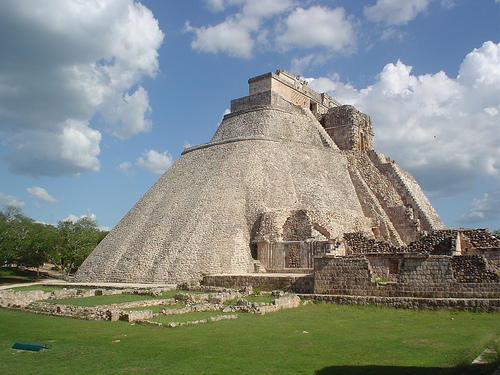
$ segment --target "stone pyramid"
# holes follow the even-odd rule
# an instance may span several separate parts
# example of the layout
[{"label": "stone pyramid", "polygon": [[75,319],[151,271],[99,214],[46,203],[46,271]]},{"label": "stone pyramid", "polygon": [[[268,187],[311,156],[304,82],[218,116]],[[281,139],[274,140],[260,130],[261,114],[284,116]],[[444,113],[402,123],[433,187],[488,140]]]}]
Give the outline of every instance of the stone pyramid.
[{"label": "stone pyramid", "polygon": [[75,276],[75,281],[112,282],[180,282],[200,279],[204,274],[231,274],[261,272],[311,272],[313,255],[328,253],[348,254],[349,250],[342,239],[345,233],[360,233],[364,236],[396,246],[408,244],[430,231],[445,227],[412,175],[399,168],[395,162],[373,149],[373,136],[370,118],[350,106],[342,106],[327,95],[314,92],[300,78],[282,70],[249,79],[250,96],[232,100],[230,113],[226,115],[210,142],[186,149],[181,156],[133,207],[87,258]]}]

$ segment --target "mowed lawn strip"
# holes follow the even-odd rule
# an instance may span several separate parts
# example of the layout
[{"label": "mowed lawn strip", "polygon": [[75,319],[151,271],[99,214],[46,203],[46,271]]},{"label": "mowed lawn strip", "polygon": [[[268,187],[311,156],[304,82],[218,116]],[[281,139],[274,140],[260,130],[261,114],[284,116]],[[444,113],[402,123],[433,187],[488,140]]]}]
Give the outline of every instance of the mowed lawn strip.
[{"label": "mowed lawn strip", "polygon": [[[121,322],[88,321],[39,315],[0,309],[0,374],[40,374],[61,373],[84,374],[135,374],[139,373],[198,374],[268,374],[387,373],[391,370],[412,373],[458,374],[463,372],[458,366],[469,363],[488,346],[496,345],[497,351],[500,334],[499,314],[444,311],[425,311],[403,310],[379,307],[341,306],[326,304],[315,304],[261,316],[240,313],[238,319],[176,328],[167,328]],[[37,353],[16,352],[9,348],[18,340],[52,344],[53,349]],[[177,320],[174,315],[167,320]]]}]

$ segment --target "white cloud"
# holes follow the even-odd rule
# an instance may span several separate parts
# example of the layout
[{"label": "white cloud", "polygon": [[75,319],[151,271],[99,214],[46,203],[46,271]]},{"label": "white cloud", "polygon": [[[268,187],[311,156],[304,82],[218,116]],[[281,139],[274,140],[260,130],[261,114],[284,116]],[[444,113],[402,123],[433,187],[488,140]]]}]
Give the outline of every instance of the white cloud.
[{"label": "white cloud", "polygon": [[131,0],[106,0],[98,1],[58,0],[49,1],[20,0],[13,2],[0,2],[0,73],[2,80],[0,87],[0,135],[7,152],[4,157],[11,172],[22,174],[59,176],[99,170],[100,132],[90,127],[90,121],[97,111],[108,125],[112,134],[123,139],[150,129],[151,125],[148,115],[151,110],[147,92],[138,84],[143,76],[154,77],[158,70],[158,51],[164,36],[151,12],[142,5]]},{"label": "white cloud", "polygon": [[[372,6],[364,6],[364,15],[369,21],[382,23],[395,26],[404,25],[413,20],[420,14],[427,11],[429,4],[438,0],[377,0],[376,4]],[[454,0],[440,0],[441,6],[446,9],[449,9],[455,6]]]},{"label": "white cloud", "polygon": [[457,222],[461,224],[481,223],[482,222],[494,221],[500,225],[500,187],[496,186],[486,193],[482,198],[473,200],[470,211],[466,214],[458,218]]},{"label": "white cloud", "polygon": [[416,18],[418,14],[426,10],[429,4],[433,0],[378,0],[376,4],[372,6],[365,6],[364,10],[364,14],[368,20],[375,22],[381,22],[390,25],[403,25]]},{"label": "white cloud", "polygon": [[226,53],[230,56],[241,58],[251,58],[256,42],[263,44],[267,44],[267,35],[269,32],[269,26],[262,26],[264,20],[269,19],[290,9],[293,4],[292,0],[208,0],[207,4],[209,8],[215,11],[220,11],[225,10],[227,6],[233,5],[238,7],[240,12],[228,15],[224,21],[215,25],[196,27],[191,26],[190,20],[185,22],[184,32],[195,33],[195,38],[191,41],[191,46],[194,50],[211,53]]},{"label": "white cloud", "polygon": [[411,74],[412,67],[399,61],[395,64],[387,64],[379,75],[375,84],[360,90],[341,82],[338,77],[310,80],[310,87],[317,91],[328,91],[332,97],[344,104],[351,104],[371,116],[374,128],[376,149],[395,159],[402,167],[411,171],[425,190],[434,192],[435,196],[446,197],[471,189],[481,180],[491,177],[498,178],[500,169],[500,134],[498,126],[500,119],[499,112],[491,109],[500,109],[500,44],[487,42],[466,56],[460,68],[460,75],[456,78],[450,78],[443,72],[417,76]]},{"label": "white cloud", "polygon": [[251,57],[254,43],[250,33],[256,30],[256,26],[248,25],[239,17],[232,17],[217,25],[197,28],[192,27],[188,21],[185,25],[185,31],[195,33],[196,37],[191,43],[191,47],[195,50],[212,53],[225,52],[229,55],[235,57],[247,58]]},{"label": "white cloud", "polygon": [[213,11],[221,11],[225,9],[226,4],[225,0],[205,0],[205,2],[209,8],[210,9]]},{"label": "white cloud", "polygon": [[130,176],[131,175],[135,174],[134,173],[132,170],[132,163],[130,162],[121,162],[117,168],[117,169],[119,172]]},{"label": "white cloud", "polygon": [[8,195],[5,194],[0,192],[0,206],[12,206],[21,208],[25,206],[25,202],[14,196]]},{"label": "white cloud", "polygon": [[308,9],[304,9],[300,7],[296,8],[287,18],[284,22],[285,31],[275,39],[278,45],[286,49],[295,47],[306,48],[321,46],[333,51],[341,51],[350,50],[355,40],[353,28],[349,20],[346,19],[345,12],[343,8],[330,9],[326,7],[318,6],[313,6]]},{"label": "white cloud", "polygon": [[14,147],[4,158],[8,163],[9,169],[16,174],[55,176],[66,175],[77,176],[80,172],[91,171],[99,171],[100,165],[97,157],[100,152],[99,143],[101,139],[101,133],[89,127],[87,122],[68,120],[58,131],[53,133],[42,129],[34,129],[8,135],[7,142]]},{"label": "white cloud", "polygon": [[[78,216],[71,214],[70,214],[65,218],[60,221],[70,221],[74,223],[80,219]],[[85,217],[85,215],[82,215],[82,217]]]},{"label": "white cloud", "polygon": [[106,120],[111,124],[111,133],[121,139],[126,139],[137,133],[150,131],[153,123],[146,117],[150,114],[151,110],[147,91],[140,85],[130,96],[127,92],[117,94],[115,102],[110,101],[105,107],[101,108],[101,112]]},{"label": "white cloud", "polygon": [[90,209],[87,209],[87,213],[79,216],[73,215],[75,214],[70,214],[65,218],[60,221],[70,221],[74,223],[78,221],[79,219],[88,218],[94,221],[97,221],[97,219],[96,215],[90,212]]},{"label": "white cloud", "polygon": [[32,188],[26,188],[27,193],[29,194],[31,198],[36,199],[38,199],[51,204],[55,204],[59,203],[59,201],[48,193],[45,189],[42,188],[37,186],[33,186]]},{"label": "white cloud", "polygon": [[146,169],[155,174],[162,174],[173,164],[172,157],[167,150],[162,153],[160,153],[154,150],[146,150],[142,155],[142,157],[139,157],[136,162],[136,165]]}]

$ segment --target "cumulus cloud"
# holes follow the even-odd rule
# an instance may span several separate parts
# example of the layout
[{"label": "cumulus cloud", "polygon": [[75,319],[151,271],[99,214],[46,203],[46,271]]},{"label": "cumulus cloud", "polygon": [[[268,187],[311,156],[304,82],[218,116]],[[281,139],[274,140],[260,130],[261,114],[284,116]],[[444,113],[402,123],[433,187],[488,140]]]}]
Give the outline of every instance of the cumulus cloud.
[{"label": "cumulus cloud", "polygon": [[150,129],[151,123],[148,117],[151,110],[147,93],[139,83],[143,76],[154,77],[158,70],[158,51],[163,39],[163,33],[159,30],[157,21],[148,9],[132,0],[106,0],[100,1],[54,0],[49,2],[32,0],[21,0],[13,2],[0,2],[0,75],[2,79],[0,86],[0,135],[5,152],[3,158],[12,172],[20,174],[59,176],[64,175],[77,175],[82,172],[99,170],[99,160],[101,133],[90,126],[90,121],[97,112],[107,125],[110,133],[122,139]]},{"label": "cumulus cloud", "polygon": [[201,52],[216,53],[222,52],[234,57],[243,58],[250,58],[256,45],[266,45],[268,42],[268,35],[272,30],[274,23],[269,21],[274,17],[283,14],[292,8],[294,1],[289,0],[209,0],[206,2],[210,9],[216,11],[221,11],[226,9],[230,6],[235,6],[240,11],[228,15],[224,21],[218,24],[214,25],[195,27],[191,25],[190,21],[186,22],[184,30],[194,34],[195,36],[191,43],[193,49]]},{"label": "cumulus cloud", "polygon": [[8,195],[5,194],[0,192],[0,206],[12,206],[21,208],[25,206],[25,202],[14,196]]},{"label": "cumulus cloud", "polygon": [[498,178],[500,167],[498,151],[500,147],[500,134],[498,130],[500,101],[500,44],[486,42],[479,48],[475,49],[467,55],[461,64],[458,77],[450,78],[442,71],[435,74],[411,75],[412,67],[400,62],[385,65],[375,84],[360,90],[341,82],[338,76],[310,80],[310,87],[317,91],[326,91],[343,104],[351,104],[371,116],[374,128],[376,149],[395,159],[402,167],[411,171],[425,190],[430,191],[437,197],[450,197],[460,192],[470,190],[480,181],[492,176]]},{"label": "cumulus cloud", "polygon": [[26,188],[27,193],[29,194],[31,198],[41,200],[48,203],[52,204],[56,204],[60,202],[59,201],[48,193],[45,189],[37,186],[34,186],[30,188]]},{"label": "cumulus cloud", "polygon": [[235,57],[247,58],[251,57],[254,43],[250,33],[257,30],[257,26],[242,19],[241,15],[237,15],[229,18],[224,22],[214,26],[196,28],[191,26],[188,20],[185,25],[185,32],[195,32],[196,37],[191,43],[192,48],[199,51],[212,53],[225,52],[229,55]]},{"label": "cumulus cloud", "polygon": [[335,51],[347,50],[355,42],[353,28],[350,22],[346,19],[345,10],[341,8],[330,9],[322,6],[313,6],[308,9],[304,9],[300,7],[296,8],[284,21],[284,31],[276,39],[277,43],[287,49],[295,47],[304,48],[319,46]]},{"label": "cumulus cloud", "polygon": [[132,163],[127,161],[128,162],[123,162],[119,164],[119,165],[116,169],[121,173],[128,175],[133,175],[134,173],[132,170]]},{"label": "cumulus cloud", "polygon": [[206,5],[207,3],[208,8],[212,10],[213,11],[220,11],[224,10],[226,5],[226,1],[224,0],[205,0]]},{"label": "cumulus cloud", "polygon": [[[416,18],[420,14],[426,12],[431,2],[437,2],[437,0],[377,0],[376,4],[372,6],[364,6],[364,15],[369,21],[383,23],[389,26],[395,26],[404,25]],[[455,5],[454,0],[440,0],[441,6],[448,9],[453,7]]]},{"label": "cumulus cloud", "polygon": [[[65,218],[60,221],[69,221],[75,223],[79,220],[85,218],[87,218],[96,222],[97,222],[97,217],[95,214],[91,213],[89,209],[87,209],[87,213],[79,216],[72,214],[70,214]],[[100,230],[104,230],[108,231],[110,229],[107,227],[99,227]]]},{"label": "cumulus cloud", "polygon": [[173,162],[172,157],[167,150],[162,153],[160,153],[154,150],[146,150],[142,155],[142,157],[137,158],[136,165],[146,169],[155,174],[162,174],[171,166]]},{"label": "cumulus cloud", "polygon": [[486,193],[479,199],[473,199],[470,211],[456,220],[460,224],[467,224],[494,221],[500,224],[500,186],[496,186]]}]

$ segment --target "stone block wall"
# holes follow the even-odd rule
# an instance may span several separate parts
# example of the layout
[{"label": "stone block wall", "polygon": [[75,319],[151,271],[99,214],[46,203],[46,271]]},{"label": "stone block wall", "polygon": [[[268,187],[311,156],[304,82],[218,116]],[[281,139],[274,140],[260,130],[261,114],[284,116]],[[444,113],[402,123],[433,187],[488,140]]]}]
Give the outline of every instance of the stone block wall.
[{"label": "stone block wall", "polygon": [[379,253],[390,253],[395,252],[397,248],[384,241],[376,241],[375,239],[369,238],[358,232],[359,233],[345,233],[343,237],[345,242],[352,254]]},{"label": "stone block wall", "polygon": [[362,296],[335,295],[313,294],[311,295],[301,295],[301,298],[305,298],[330,303],[339,304],[379,306],[387,306],[396,308],[411,309],[422,309],[435,310],[442,309],[449,310],[451,309],[475,312],[479,311],[486,312],[500,312],[500,299],[468,298],[427,298],[405,297]]},{"label": "stone block wall", "polygon": [[403,260],[398,280],[399,283],[415,284],[424,283],[433,284],[446,283],[450,283],[454,281],[452,269],[449,256],[423,256],[408,254]]},{"label": "stone block wall", "polygon": [[340,149],[345,150],[365,151],[373,149],[373,132],[370,117],[360,112],[350,105],[344,105],[330,108],[322,121],[326,130]]},{"label": "stone block wall", "polygon": [[459,255],[451,257],[451,263],[454,277],[457,282],[472,283],[496,283],[500,282],[500,277],[498,274],[487,269],[488,265],[485,257],[478,255]]},{"label": "stone block wall", "polygon": [[[500,298],[500,283],[494,274],[482,272],[484,276],[480,276],[478,272],[469,269],[467,265],[476,264],[476,269],[480,268],[481,261],[477,259],[460,259],[456,261],[455,267],[458,280],[454,276],[454,270],[451,256],[435,256],[408,254],[402,255],[402,260],[396,282],[376,282],[375,277],[380,276],[374,259],[368,260],[366,256],[337,257],[327,256],[315,258],[315,276],[314,293],[323,294],[355,295],[366,296],[400,296],[434,298]],[[375,264],[374,268],[370,263]],[[379,264],[379,269],[383,266]]]},{"label": "stone block wall", "polygon": [[277,289],[291,291],[297,293],[312,293],[314,288],[314,275],[301,275],[291,274],[286,276],[254,275],[248,274],[246,275],[208,275],[203,278],[202,283],[205,286],[232,288],[240,288],[246,286],[251,286],[260,290],[269,291]]},{"label": "stone block wall", "polygon": [[315,275],[314,293],[342,294],[364,294],[363,291],[368,290],[373,286],[372,277],[366,257],[336,257],[327,255],[322,257],[315,257]]}]

